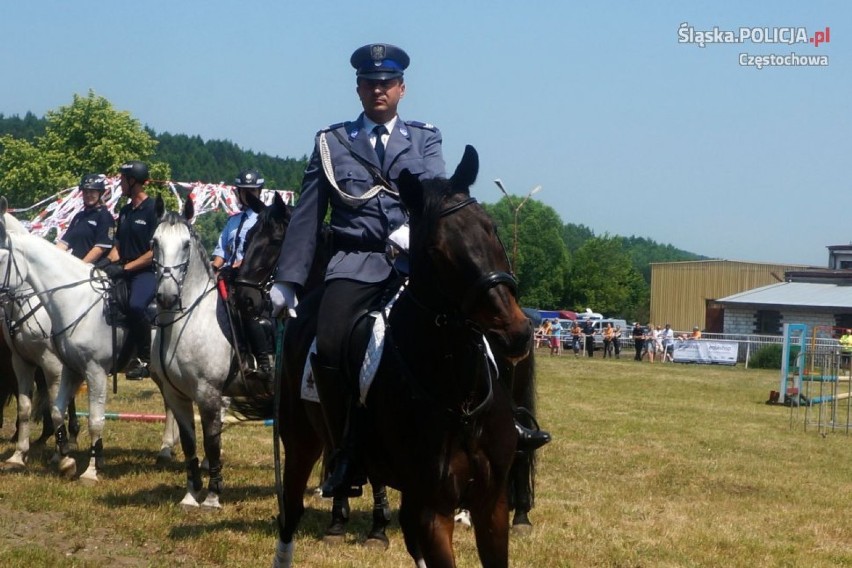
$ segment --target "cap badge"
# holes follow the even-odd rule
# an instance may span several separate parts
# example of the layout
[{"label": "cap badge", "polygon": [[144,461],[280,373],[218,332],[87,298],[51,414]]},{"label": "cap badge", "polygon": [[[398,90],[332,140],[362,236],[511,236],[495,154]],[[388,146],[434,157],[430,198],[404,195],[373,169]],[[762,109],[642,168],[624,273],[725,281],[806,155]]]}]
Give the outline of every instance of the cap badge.
[{"label": "cap badge", "polygon": [[381,61],[385,59],[386,50],[386,46],[378,44],[371,46],[371,58],[374,62],[375,65],[380,65]]}]

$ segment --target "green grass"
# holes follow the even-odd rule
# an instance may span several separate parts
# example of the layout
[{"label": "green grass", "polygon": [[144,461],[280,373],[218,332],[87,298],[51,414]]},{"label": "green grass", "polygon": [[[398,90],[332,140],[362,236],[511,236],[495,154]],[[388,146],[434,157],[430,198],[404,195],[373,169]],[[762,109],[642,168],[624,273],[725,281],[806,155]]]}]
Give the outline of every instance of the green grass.
[{"label": "green grass", "polygon": [[[660,566],[852,566],[852,511],[847,505],[852,490],[847,474],[852,469],[851,440],[843,434],[820,435],[802,428],[801,413],[784,408],[764,405],[770,390],[777,387],[777,371],[709,366],[637,363],[628,356],[617,361],[563,356],[550,358],[542,349],[539,360],[539,420],[555,437],[540,453],[536,506],[531,515],[536,528],[530,536],[512,538],[511,559],[513,567]],[[259,425],[235,425],[224,432],[225,509],[217,514],[185,514],[175,505],[183,495],[183,465],[160,469],[152,465],[160,437],[160,425],[108,421],[105,436],[106,470],[100,486],[89,488],[59,479],[37,454],[25,474],[0,474],[0,566],[267,566],[275,541],[271,429]],[[353,533],[345,544],[334,547],[319,543],[330,503],[310,495],[305,498],[309,509],[295,544],[298,567],[411,566],[394,517],[389,551],[382,553],[360,547],[370,516],[369,499],[353,501]],[[109,401],[110,412],[162,412],[160,400],[150,381],[120,382],[120,393]],[[471,531],[459,528],[455,535],[458,566],[478,565]],[[0,443],[0,457],[7,458],[13,447],[6,441]],[[5,441],[13,431],[8,423],[0,433]]]}]

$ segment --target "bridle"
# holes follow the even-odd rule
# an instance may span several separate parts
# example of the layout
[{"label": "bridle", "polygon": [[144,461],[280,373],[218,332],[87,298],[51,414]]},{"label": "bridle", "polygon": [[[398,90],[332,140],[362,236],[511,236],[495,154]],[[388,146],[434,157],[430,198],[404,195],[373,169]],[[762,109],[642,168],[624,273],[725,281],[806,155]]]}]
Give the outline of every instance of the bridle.
[{"label": "bridle", "polygon": [[[190,314],[195,307],[203,300],[206,295],[215,289],[215,283],[206,289],[188,306],[184,307],[183,302],[183,290],[191,259],[189,253],[184,261],[171,265],[165,265],[157,260],[157,243],[155,242],[152,247],[153,252],[152,265],[155,271],[158,289],[163,281],[170,280],[174,282],[177,288],[177,306],[167,309],[161,309],[162,313],[175,314],[180,314],[176,317],[170,318],[166,322],[160,321],[159,314],[154,318],[154,325],[161,328],[167,327],[174,324]],[[188,249],[192,250],[192,242],[199,240],[191,225],[183,221],[184,226],[189,230],[190,242]],[[203,256],[200,247],[195,247],[202,260],[203,265],[208,266]],[[208,268],[208,275],[211,275]]]},{"label": "bridle", "polygon": [[[451,310],[432,308],[408,287],[406,291],[413,302],[425,310],[432,311],[435,315],[434,322],[437,327],[446,326],[453,322],[461,322],[480,333],[482,332],[479,327],[468,315],[476,301],[484,294],[496,287],[502,285],[507,287],[512,295],[517,299],[518,293],[517,281],[513,274],[505,271],[494,270],[481,275],[467,290],[456,308]],[[470,205],[478,203],[477,198],[469,197],[438,212],[438,218],[443,218],[454,214]],[[495,234],[505,257],[507,265],[511,266],[505,246],[499,236]]]},{"label": "bridle", "polygon": [[[396,358],[417,397],[430,401],[432,405],[443,409],[443,412],[457,420],[466,428],[472,427],[476,418],[490,406],[493,400],[493,385],[497,369],[492,367],[493,360],[482,329],[468,315],[472,306],[481,296],[497,286],[506,286],[515,298],[518,292],[517,282],[513,275],[504,271],[494,270],[481,275],[465,293],[458,306],[449,310],[433,308],[408,287],[404,291],[406,297],[419,309],[428,313],[436,328],[455,327],[460,328],[471,337],[484,360],[486,379],[486,392],[481,401],[476,404],[463,404],[461,408],[449,407],[428,391],[409,366],[400,352],[397,343],[394,339],[390,323],[386,321],[387,336],[393,346]],[[469,197],[440,211],[437,218],[447,217],[477,202],[475,198]],[[506,258],[507,265],[510,265],[505,247],[499,237],[497,237]]]}]

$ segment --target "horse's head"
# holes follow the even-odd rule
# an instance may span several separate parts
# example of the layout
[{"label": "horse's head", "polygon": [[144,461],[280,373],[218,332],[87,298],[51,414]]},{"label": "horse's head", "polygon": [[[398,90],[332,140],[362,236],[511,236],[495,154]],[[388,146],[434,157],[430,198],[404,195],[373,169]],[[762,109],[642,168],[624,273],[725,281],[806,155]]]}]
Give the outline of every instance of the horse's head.
[{"label": "horse's head", "polygon": [[234,298],[237,303],[251,312],[258,313],[265,303],[266,289],[271,282],[279,253],[291,218],[291,210],[276,191],[272,205],[266,206],[249,193],[245,193],[250,207],[258,213],[257,221],[247,234],[244,255],[234,283]]},{"label": "horse's head", "polygon": [[451,179],[421,180],[405,171],[399,181],[400,197],[410,214],[411,289],[432,307],[445,306],[488,335],[509,359],[519,360],[528,355],[531,343],[532,329],[530,321],[521,310],[517,300],[517,288],[504,247],[497,235],[494,222],[469,194],[478,171],[478,156],[473,146],[467,146],[462,160]]},{"label": "horse's head", "polygon": [[200,242],[189,224],[187,217],[191,218],[194,211],[191,200],[187,200],[183,216],[174,212],[165,212],[158,206],[161,217],[152,239],[153,263],[157,277],[156,302],[161,309],[168,310],[181,309],[184,284],[193,267],[200,265],[208,282],[212,277],[212,271],[205,259],[206,254]]}]

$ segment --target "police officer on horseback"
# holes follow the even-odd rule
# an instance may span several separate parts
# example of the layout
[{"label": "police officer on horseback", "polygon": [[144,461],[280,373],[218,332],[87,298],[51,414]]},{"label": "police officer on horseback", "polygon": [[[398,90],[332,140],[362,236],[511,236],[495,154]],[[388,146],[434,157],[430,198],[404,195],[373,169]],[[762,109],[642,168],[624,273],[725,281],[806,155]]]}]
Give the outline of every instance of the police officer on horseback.
[{"label": "police officer on horseback", "polygon": [[128,321],[129,333],[128,342],[136,348],[136,364],[125,373],[126,379],[137,380],[150,376],[148,366],[150,361],[151,327],[146,312],[156,293],[156,278],[152,263],[153,256],[151,242],[159,220],[156,212],[154,200],[149,198],[145,190],[145,184],[149,177],[148,167],[144,162],[133,160],[120,165],[120,183],[123,196],[128,197],[128,203],[122,207],[119,213],[115,244],[108,257],[111,263],[103,269],[111,279],[124,278],[128,287]]},{"label": "police officer on horseback", "polygon": [[106,179],[104,175],[91,173],[83,176],[78,187],[82,194],[84,208],[76,214],[70,223],[66,232],[56,243],[58,248],[70,251],[72,255],[88,263],[93,264],[109,252],[113,245],[115,222],[109,210],[102,201],[102,197],[106,189]]},{"label": "police officer on horseback", "polygon": [[[234,186],[240,206],[241,212],[231,216],[222,231],[213,253],[212,267],[216,270],[220,280],[224,280],[226,285],[231,285],[237,270],[242,262],[247,243],[247,234],[257,221],[257,212],[251,209],[246,195],[250,193],[259,200],[265,181],[256,169],[245,169],[239,173],[234,182]],[[272,323],[260,314],[239,313],[246,346],[251,351],[246,371],[252,376],[264,381],[272,380],[272,358],[274,351]]]},{"label": "police officer on horseback", "polygon": [[[404,70],[409,66],[409,57],[401,48],[386,44],[370,44],[357,49],[349,59],[356,72],[356,90],[364,111],[357,119],[328,127],[316,134],[314,150],[303,178],[300,196],[278,259],[276,281],[270,293],[275,315],[285,310],[294,317],[298,295],[309,274],[322,222],[331,206],[330,222],[335,252],[327,266],[325,286],[317,321],[317,353],[312,365],[326,423],[336,449],[332,464],[333,471],[322,487],[324,495],[360,495],[365,478],[358,462],[357,448],[360,426],[356,377],[347,376],[347,363],[344,359],[345,347],[353,325],[360,315],[380,308],[387,289],[400,281],[398,271],[386,253],[389,237],[406,226],[407,216],[398,197],[397,184],[401,172],[406,169],[423,179],[445,177],[441,132],[431,124],[402,120],[397,113],[398,104],[405,94]],[[525,428],[522,437],[535,437],[538,433]]]}]

